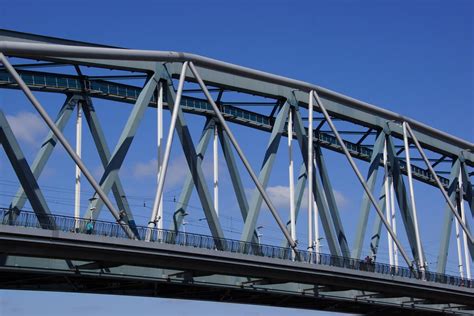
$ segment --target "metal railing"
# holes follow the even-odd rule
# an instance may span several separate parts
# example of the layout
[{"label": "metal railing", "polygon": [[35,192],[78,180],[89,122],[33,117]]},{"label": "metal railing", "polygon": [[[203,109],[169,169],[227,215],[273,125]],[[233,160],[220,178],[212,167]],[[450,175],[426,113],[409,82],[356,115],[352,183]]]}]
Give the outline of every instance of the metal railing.
[{"label": "metal railing", "polygon": [[[146,236],[153,242],[221,251],[299,262],[303,262],[343,268],[359,271],[366,271],[379,274],[396,276],[414,279],[422,278],[426,281],[470,288],[474,287],[473,280],[450,275],[426,271],[422,273],[406,267],[392,266],[387,264],[358,259],[300,250],[295,253],[292,249],[270,245],[250,243],[236,240],[216,238],[211,236],[192,233],[153,229],[137,225],[136,230],[139,239],[144,240]],[[7,208],[0,208],[0,216],[2,225],[36,228],[74,233],[95,235],[118,238],[128,238],[121,226],[115,222],[86,219],[60,215],[39,215],[29,211],[20,211],[15,221],[11,220],[10,214],[11,210]]]}]

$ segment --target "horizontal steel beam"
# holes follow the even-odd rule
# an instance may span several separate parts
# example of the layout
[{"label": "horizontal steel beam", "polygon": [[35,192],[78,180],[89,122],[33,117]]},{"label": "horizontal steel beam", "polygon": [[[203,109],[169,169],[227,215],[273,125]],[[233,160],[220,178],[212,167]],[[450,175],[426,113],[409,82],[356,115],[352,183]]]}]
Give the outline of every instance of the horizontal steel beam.
[{"label": "horizontal steel beam", "polygon": [[[329,101],[343,104],[340,110],[328,103],[328,111],[332,114],[350,117],[351,110],[361,112],[365,118],[373,121],[375,117],[384,120],[409,123],[415,131],[421,135],[420,142],[436,147],[441,144],[447,149],[454,146],[458,148],[457,152],[450,152],[451,155],[457,155],[460,149],[470,151],[474,149],[474,144],[436,129],[400,114],[392,112],[313,84],[276,75],[193,54],[168,51],[152,51],[84,46],[78,46],[8,41],[2,41],[0,45],[0,51],[8,55],[31,58],[57,57],[98,59],[149,62],[174,62],[179,63],[187,61],[192,62],[199,67],[232,76],[236,76],[246,80],[254,80],[289,90],[297,90],[307,94],[312,89]],[[474,163],[474,155],[470,154],[468,158],[471,164]],[[401,136],[401,131],[395,130],[395,134]],[[440,143],[446,143],[447,147]]]},{"label": "horizontal steel beam", "polygon": [[[73,93],[82,94],[82,83],[84,82],[87,88],[87,93],[92,97],[134,104],[141,90],[140,87],[99,80],[97,81],[82,80],[77,76],[60,74],[26,71],[19,71],[22,78],[32,90],[65,93]],[[221,109],[225,119],[234,123],[269,132],[272,130],[274,118],[233,106],[225,103],[221,103]],[[212,116],[214,113],[209,103],[205,100],[187,96],[183,96],[181,104],[183,111],[200,115]],[[334,136],[329,133],[317,132],[314,137],[315,143],[326,149],[342,152],[341,147]],[[363,145],[345,141],[346,145],[349,149],[352,157],[369,162],[372,152],[368,145]],[[412,165],[412,171],[414,178],[422,182],[435,186],[436,184],[433,178],[428,171],[415,165]],[[8,73],[0,70],[0,87],[18,89],[16,84]],[[447,187],[449,183],[448,179],[444,177],[440,177],[441,182]],[[150,107],[156,107],[156,99],[154,96],[150,103]],[[402,173],[406,173],[406,164],[401,162]],[[163,104],[167,108],[167,101]]]}]

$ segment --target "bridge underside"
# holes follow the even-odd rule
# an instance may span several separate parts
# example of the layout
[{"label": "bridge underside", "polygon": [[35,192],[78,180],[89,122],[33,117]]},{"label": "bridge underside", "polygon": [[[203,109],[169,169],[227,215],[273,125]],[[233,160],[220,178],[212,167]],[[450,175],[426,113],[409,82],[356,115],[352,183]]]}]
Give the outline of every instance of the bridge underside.
[{"label": "bridge underside", "polygon": [[[182,278],[148,278],[95,271],[77,273],[69,270],[61,271],[3,266],[0,270],[0,286],[5,289],[14,290],[30,290],[101,294],[124,295],[210,301],[262,305],[280,307],[319,310],[362,314],[371,314],[398,315],[402,313],[406,315],[430,315],[447,313],[431,308],[428,304],[425,311],[412,309],[420,302],[410,302],[410,298],[405,298],[406,302],[389,304],[372,296],[378,296],[370,292],[366,297],[363,291],[360,297],[346,297],[331,293],[323,294],[288,292],[261,286],[242,286],[204,282],[199,280]],[[183,275],[193,272],[185,271]],[[462,310],[455,313],[462,314]],[[450,308],[447,304],[444,308]]]},{"label": "bridge underside", "polygon": [[119,245],[116,238],[37,229],[2,226],[0,230],[0,288],[14,290],[37,290],[158,297],[252,304],[354,313],[382,313],[386,315],[405,313],[417,315],[450,314],[462,315],[471,313],[474,307],[471,303],[472,291],[461,287],[435,284],[418,280],[409,280],[395,276],[385,276],[363,271],[349,271],[343,268],[294,262],[185,246],[124,240]]}]

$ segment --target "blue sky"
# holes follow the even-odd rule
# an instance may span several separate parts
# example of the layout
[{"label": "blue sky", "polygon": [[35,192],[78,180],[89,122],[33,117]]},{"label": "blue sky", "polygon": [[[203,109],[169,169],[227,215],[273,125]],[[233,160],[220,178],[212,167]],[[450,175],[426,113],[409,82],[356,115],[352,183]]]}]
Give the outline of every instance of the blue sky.
[{"label": "blue sky", "polygon": [[[469,1],[296,1],[100,1],[27,1],[17,0],[0,7],[0,28],[133,48],[163,50],[186,51],[314,83],[405,115],[462,138],[474,141],[474,84],[473,3]],[[86,308],[89,315],[127,315],[132,312],[150,315],[160,311],[174,314],[237,315],[244,313],[251,315],[285,315],[289,310],[250,306],[141,298],[2,291],[0,295],[0,314],[32,315],[43,309],[47,315],[82,315]],[[148,176],[154,169],[154,152],[146,149],[155,140],[148,135],[155,134],[154,114],[150,112],[143,121],[121,175],[140,221],[146,221],[154,189],[154,177]],[[46,128],[34,118],[33,109],[18,92],[0,90],[0,108],[12,119],[29,127],[15,130],[30,163]],[[329,165],[347,233],[351,237],[354,233],[352,222],[357,220],[362,189],[353,185],[356,177],[346,175],[348,169],[338,166],[347,164],[341,156],[328,153]],[[62,192],[69,197],[52,199],[51,208],[62,213],[71,212],[74,167],[62,150],[58,150],[40,182],[51,187],[44,195],[52,196],[59,187],[70,188]],[[420,217],[430,218],[421,222],[421,231],[426,234],[426,248],[431,260],[435,260],[437,251],[436,232],[430,225],[438,225],[443,214],[437,191],[416,185],[419,195]],[[100,117],[104,117],[113,111],[113,117],[103,121],[110,147],[114,145],[131,107],[98,100],[95,104]],[[165,205],[172,213],[173,199],[179,194],[184,160],[177,142],[173,146],[172,175],[168,180],[165,192]],[[262,154],[254,152],[254,148],[265,146],[268,134],[258,134],[233,126],[241,141],[252,135],[253,142],[243,142],[242,146],[255,170],[259,168]],[[0,207],[8,203],[16,189],[13,175],[2,152],[0,158]],[[227,237],[237,238],[240,225],[237,206],[229,206],[222,214]],[[278,243],[280,236],[267,212],[262,212],[263,238],[266,243]],[[101,167],[95,154],[86,148],[94,148],[89,136],[84,138],[84,159],[96,176],[100,177]],[[269,185],[275,198],[287,187],[286,172],[273,175]],[[63,101],[63,96],[37,94],[52,116]],[[190,228],[199,231],[205,230],[200,223],[199,202],[194,195],[191,204],[197,210],[190,215]],[[193,131],[198,136],[203,122],[202,118],[188,118]],[[228,199],[230,205],[236,205],[231,190],[223,188],[221,201]],[[73,144],[73,123],[64,132]],[[286,154],[283,150],[282,157],[276,164],[285,170]],[[229,187],[229,178],[222,165],[222,182]],[[309,315],[310,311],[291,311],[295,315]],[[204,160],[205,172],[209,171],[211,160]],[[285,207],[282,202],[278,209],[285,218]],[[58,177],[65,169],[68,177]],[[249,178],[244,179],[251,192]],[[54,310],[48,310],[54,301]]]}]

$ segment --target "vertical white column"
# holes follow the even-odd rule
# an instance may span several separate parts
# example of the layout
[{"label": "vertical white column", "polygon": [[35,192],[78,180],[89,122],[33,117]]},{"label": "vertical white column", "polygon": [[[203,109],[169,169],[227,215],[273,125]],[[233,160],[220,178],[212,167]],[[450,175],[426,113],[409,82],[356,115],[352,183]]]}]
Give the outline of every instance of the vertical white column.
[{"label": "vertical white column", "polygon": [[[384,175],[384,184],[385,198],[386,214],[386,218],[391,228],[391,205],[389,175],[387,147],[387,142],[385,138],[384,145],[383,155]],[[387,230],[388,251],[389,255],[389,263],[392,267],[394,265],[393,252],[393,241],[391,235]]]},{"label": "vertical white column", "polygon": [[[163,203],[159,203],[162,199],[165,178],[169,161],[169,160],[176,122],[178,117],[179,109],[182,95],[186,70],[188,66],[188,62],[184,62],[182,67],[174,106],[173,107],[167,139],[166,145],[161,165],[161,169],[159,173],[158,182],[152,213],[150,219],[148,226],[151,229],[155,227],[157,216],[158,218],[158,206]],[[150,241],[151,234],[149,229],[147,232],[146,241]]]},{"label": "vertical white column", "polygon": [[[392,229],[395,235],[397,234],[396,222],[395,205],[395,193],[393,180],[393,176],[390,174],[389,180],[390,186],[390,191],[391,211],[391,223]],[[399,262],[398,259],[398,248],[395,242],[392,238],[393,245],[394,259],[394,266],[398,266]]]},{"label": "vertical white column", "polygon": [[[454,217],[455,226],[456,240],[458,256],[458,266],[461,279],[462,278],[464,278],[464,272],[463,261],[462,252],[463,254],[461,243],[461,237],[459,229],[459,223],[457,219],[455,218]],[[456,211],[458,211],[457,208],[456,206]]]},{"label": "vertical white column", "polygon": [[[158,88],[157,109],[157,163],[158,167],[157,176],[157,183],[158,183],[162,169],[162,151],[163,129],[163,84],[160,80]],[[158,210],[157,217],[157,228],[161,230],[163,227],[163,195],[159,200]]]},{"label": "vertical white column", "polygon": [[419,258],[419,266],[422,273],[423,274],[425,270],[425,265],[422,251],[417,218],[416,205],[414,195],[414,191],[412,173],[410,157],[408,138],[407,127],[406,122],[403,122],[404,148],[405,146],[406,162],[407,170],[409,186],[410,199],[413,212],[413,217],[416,241]]},{"label": "vertical white column", "polygon": [[[465,261],[466,273],[466,277],[471,280],[470,262],[471,260],[469,252],[467,236],[465,231],[463,229],[463,239],[464,253]],[[459,187],[460,204],[461,212],[461,218],[464,224],[466,225],[466,219],[464,205],[464,200],[463,198],[464,194],[463,189],[462,172],[463,168],[460,168],[459,179],[458,183]]]},{"label": "vertical white column", "polygon": [[313,237],[313,184],[313,91],[310,91],[309,95],[308,118],[308,145],[307,160],[308,184],[308,249],[312,252],[314,244]]},{"label": "vertical white column", "polygon": [[316,201],[313,199],[313,212],[314,226],[315,246],[315,251],[317,255],[318,253],[319,255],[321,246],[320,243],[321,238],[319,236],[319,209],[318,209]]},{"label": "vertical white column", "polygon": [[[80,208],[81,190],[81,172],[80,168],[76,164],[75,171],[75,206],[74,210],[75,224],[75,229],[79,229]],[[76,153],[79,158],[81,158],[82,146],[82,101],[78,101],[77,106],[76,132]]]},{"label": "vertical white column", "polygon": [[[296,241],[296,219],[295,210],[294,187],[294,168],[292,148],[293,134],[293,108],[290,108],[288,118],[287,130],[288,138],[288,144],[289,166],[288,170],[289,178],[289,183],[290,205],[290,231],[292,239]],[[293,252],[293,260],[295,255],[295,252]]]},{"label": "vertical white column", "polygon": [[214,206],[217,216],[219,215],[219,193],[218,180],[219,176],[218,171],[218,131],[217,122],[214,126],[213,150],[213,171],[214,193]]}]

